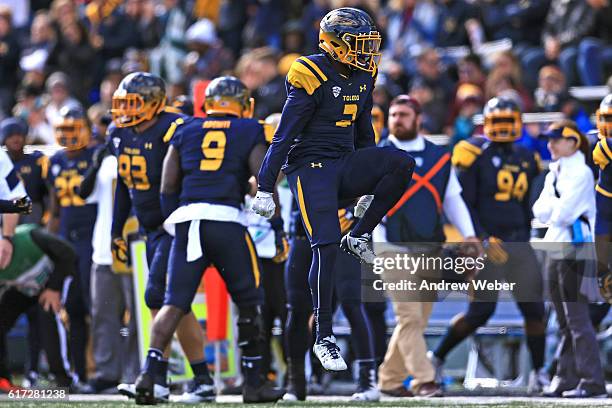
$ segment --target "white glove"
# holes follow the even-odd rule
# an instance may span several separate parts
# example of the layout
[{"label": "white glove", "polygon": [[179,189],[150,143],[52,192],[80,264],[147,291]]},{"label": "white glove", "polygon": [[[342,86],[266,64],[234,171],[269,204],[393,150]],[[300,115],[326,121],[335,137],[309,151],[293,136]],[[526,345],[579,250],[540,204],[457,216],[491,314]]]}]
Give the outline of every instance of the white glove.
[{"label": "white glove", "polygon": [[257,191],[256,195],[252,203],[252,211],[266,218],[271,218],[275,211],[275,204],[271,193],[261,191]]},{"label": "white glove", "polygon": [[358,201],[355,207],[354,212],[354,216],[358,218],[362,218],[374,198],[374,195],[363,195]]}]

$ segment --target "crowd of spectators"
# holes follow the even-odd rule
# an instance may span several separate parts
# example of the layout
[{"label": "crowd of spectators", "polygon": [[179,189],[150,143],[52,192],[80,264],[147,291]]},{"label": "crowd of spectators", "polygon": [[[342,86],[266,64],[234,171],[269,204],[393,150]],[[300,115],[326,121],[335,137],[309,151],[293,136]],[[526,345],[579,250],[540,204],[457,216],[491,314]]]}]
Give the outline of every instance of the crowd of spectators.
[{"label": "crowd of spectators", "polygon": [[[588,112],[569,96],[568,87],[583,85],[603,85],[612,68],[612,7],[608,0],[331,0],[293,1],[271,0],[39,0],[23,1],[0,0],[0,117],[19,116],[29,125],[28,143],[53,143],[52,124],[58,109],[65,104],[79,103],[89,109],[95,123],[108,107],[111,95],[121,78],[127,73],[143,70],[159,74],[167,80],[170,99],[182,94],[191,95],[196,82],[230,72],[238,76],[252,90],[256,100],[256,116],[261,118],[281,110],[285,97],[283,77],[297,55],[318,52],[318,22],[330,9],[345,6],[362,8],[374,16],[383,35],[383,60],[378,78],[375,101],[385,113],[391,98],[402,93],[409,93],[423,105],[423,130],[428,133],[450,135],[453,143],[467,137],[474,131],[473,116],[481,111],[484,102],[493,96],[504,95],[515,99],[525,112],[563,112],[578,123],[585,132],[590,126]],[[525,136],[528,145],[530,130],[527,126]]]}]

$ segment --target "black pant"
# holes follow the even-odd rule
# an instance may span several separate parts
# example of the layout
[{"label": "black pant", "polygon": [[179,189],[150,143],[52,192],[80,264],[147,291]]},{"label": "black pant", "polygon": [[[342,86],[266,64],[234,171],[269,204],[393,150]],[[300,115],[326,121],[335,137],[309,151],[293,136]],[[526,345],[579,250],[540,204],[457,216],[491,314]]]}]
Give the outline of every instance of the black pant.
[{"label": "black pant", "polygon": [[578,386],[590,392],[597,393],[605,393],[605,383],[599,353],[595,330],[589,316],[589,305],[580,292],[581,279],[585,268],[585,261],[563,259],[565,260],[550,260],[548,267],[549,288],[551,299],[556,311],[561,337],[556,352],[556,357],[558,358],[557,369],[555,374],[560,380],[559,386],[561,391]]},{"label": "black pant", "polygon": [[61,352],[60,337],[58,331],[58,321],[54,312],[45,312],[37,303],[38,296],[27,296],[14,289],[10,289],[3,294],[0,300],[0,347],[0,377],[11,378],[8,369],[6,338],[8,333],[14,325],[20,315],[25,312],[34,305],[36,305],[37,311],[37,318],[41,335],[42,344],[46,354],[49,365],[50,371],[55,377],[59,386],[68,386],[71,382],[64,366],[65,359]]},{"label": "black pant", "polygon": [[[281,328],[284,330],[287,318],[286,295],[284,285],[284,273],[285,263],[275,263],[270,259],[260,258],[262,265],[262,273],[261,278],[264,291],[264,303],[262,307],[264,346],[263,355],[262,372],[265,374],[271,371],[271,346],[272,331],[275,319],[279,318],[281,324]],[[283,357],[285,358],[284,342],[281,342],[283,347]]]}]

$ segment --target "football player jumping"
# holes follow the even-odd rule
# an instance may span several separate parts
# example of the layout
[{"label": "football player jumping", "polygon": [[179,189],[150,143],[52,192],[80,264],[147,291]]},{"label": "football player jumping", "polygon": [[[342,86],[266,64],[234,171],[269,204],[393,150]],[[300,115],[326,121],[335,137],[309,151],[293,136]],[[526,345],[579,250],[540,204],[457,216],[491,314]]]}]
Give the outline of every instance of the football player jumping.
[{"label": "football player jumping", "polygon": [[311,291],[317,336],[313,349],[325,369],[335,371],[344,370],[348,367],[340,355],[332,329],[332,298],[334,282],[334,266],[341,235],[338,213],[340,200],[360,198],[355,216],[362,217],[342,239],[341,248],[368,263],[373,263],[375,256],[369,243],[372,231],[386,213],[398,200],[409,184],[415,163],[408,153],[394,147],[376,148],[371,118],[372,96],[380,55],[379,50],[381,36],[370,16],[361,10],[350,8],[339,8],[328,13],[320,22],[319,45],[323,53],[298,58],[291,66],[286,81],[288,97],[284,106],[280,123],[259,173],[258,191],[253,203],[253,211],[269,218],[274,212],[273,189],[281,167],[298,202],[303,221],[313,252],[313,258],[308,278]]},{"label": "football player jumping", "polygon": [[[145,302],[154,317],[163,304],[168,258],[172,237],[162,229],[163,218],[160,201],[160,186],[162,162],[168,148],[164,135],[173,131],[172,122],[185,116],[165,111],[166,98],[165,83],[160,77],[145,72],[138,72],[126,75],[113,95],[112,108],[113,123],[108,130],[113,149],[118,161],[118,178],[116,187],[112,231],[112,247],[113,257],[124,261],[128,259],[127,243],[121,235],[132,208],[140,225],[145,230],[147,241],[146,251],[149,268],[149,275],[145,292]],[[187,402],[200,402],[211,398],[209,390],[202,390],[197,383],[198,373],[207,372],[203,351],[204,335],[193,313],[187,313],[177,330],[177,336],[194,372],[195,380],[192,390],[182,397]],[[155,379],[155,397],[160,400],[167,400],[169,393],[167,381],[168,360],[163,360],[157,367]],[[134,384],[119,384],[119,392],[130,397],[135,397]]]},{"label": "football player jumping", "polygon": [[[245,85],[236,78],[227,76],[214,79],[206,89],[205,107],[207,118],[178,119],[173,127],[177,130],[164,139],[170,144],[163,166],[161,197],[164,215],[168,215],[165,225],[176,230],[170,253],[168,285],[163,306],[154,320],[145,369],[136,381],[137,403],[153,404],[153,378],[162,357],[161,352],[169,343],[173,333],[183,316],[188,313],[205,269],[213,263],[223,278],[234,303],[238,306],[238,343],[242,352],[242,365],[245,382],[243,389],[243,402],[274,402],[282,396],[282,392],[266,383],[262,374],[262,350],[263,346],[261,306],[263,302],[260,272],[261,268],[253,242],[246,227],[246,215],[242,209],[245,195],[249,187],[249,178],[257,173],[266,151],[263,125],[252,118],[253,102]],[[197,377],[214,396],[213,380],[208,374]]]}]

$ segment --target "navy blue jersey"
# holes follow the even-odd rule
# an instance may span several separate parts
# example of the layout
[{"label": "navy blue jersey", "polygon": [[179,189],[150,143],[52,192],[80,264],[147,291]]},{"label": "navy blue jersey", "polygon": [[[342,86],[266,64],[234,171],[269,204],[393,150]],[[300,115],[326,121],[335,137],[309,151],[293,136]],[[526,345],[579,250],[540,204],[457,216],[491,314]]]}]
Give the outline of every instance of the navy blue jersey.
[{"label": "navy blue jersey", "polygon": [[62,150],[57,152],[50,158],[48,178],[49,187],[53,189],[59,203],[60,235],[65,236],[69,232],[77,229],[81,229],[85,226],[94,226],[97,210],[97,204],[87,204],[78,194],[78,189],[86,172],[92,164],[92,159],[95,148],[85,148],[75,158],[69,158],[66,151]]},{"label": "navy blue jersey", "polygon": [[[112,141],[112,149],[118,161],[118,172],[120,181],[116,189],[125,188],[129,191],[129,198],[135,214],[141,226],[147,230],[153,230],[162,225],[164,219],[162,215],[160,203],[160,186],[163,160],[168,148],[168,143],[164,139],[167,133],[172,133],[177,126],[172,124],[177,119],[186,117],[180,114],[163,112],[157,116],[157,121],[149,128],[142,133],[136,133],[132,127],[126,128],[118,128],[112,125],[108,128],[109,136]],[[116,198],[123,196],[117,191]],[[124,226],[119,226],[119,232]]]},{"label": "navy blue jersey", "polygon": [[453,150],[452,163],[460,169],[459,177],[463,190],[462,194],[471,212],[477,235],[493,235],[508,241],[521,241],[529,239],[531,212],[529,202],[529,191],[533,180],[540,170],[539,159],[535,153],[518,144],[508,143],[494,143],[480,137],[474,137],[458,143]]},{"label": "navy blue jersey", "polygon": [[183,177],[180,201],[182,205],[191,203],[202,202],[227,205],[240,208],[248,189],[248,181],[252,174],[249,165],[249,156],[254,147],[258,144],[266,145],[263,126],[257,120],[228,117],[218,118],[189,118],[179,125],[170,142],[180,155],[180,164]]},{"label": "navy blue jersey", "polygon": [[23,181],[28,195],[34,203],[41,203],[47,193],[46,182],[49,165],[49,158],[40,152],[37,151],[32,153],[24,155],[20,160],[13,162],[14,167]]},{"label": "navy blue jersey", "polygon": [[602,136],[596,144],[593,153],[593,159],[595,164],[599,166],[600,170],[598,183],[596,189],[599,193],[607,197],[612,197],[612,138],[603,138]]},{"label": "navy blue jersey", "polygon": [[360,70],[352,71],[349,77],[344,77],[332,66],[332,62],[326,54],[318,54],[298,58],[292,65],[285,80],[288,96],[284,106],[280,123],[262,166],[259,176],[260,190],[271,192],[276,181],[280,167],[287,173],[307,162],[323,158],[337,158],[358,148],[374,146],[375,141],[371,118],[372,96],[376,75]]}]

